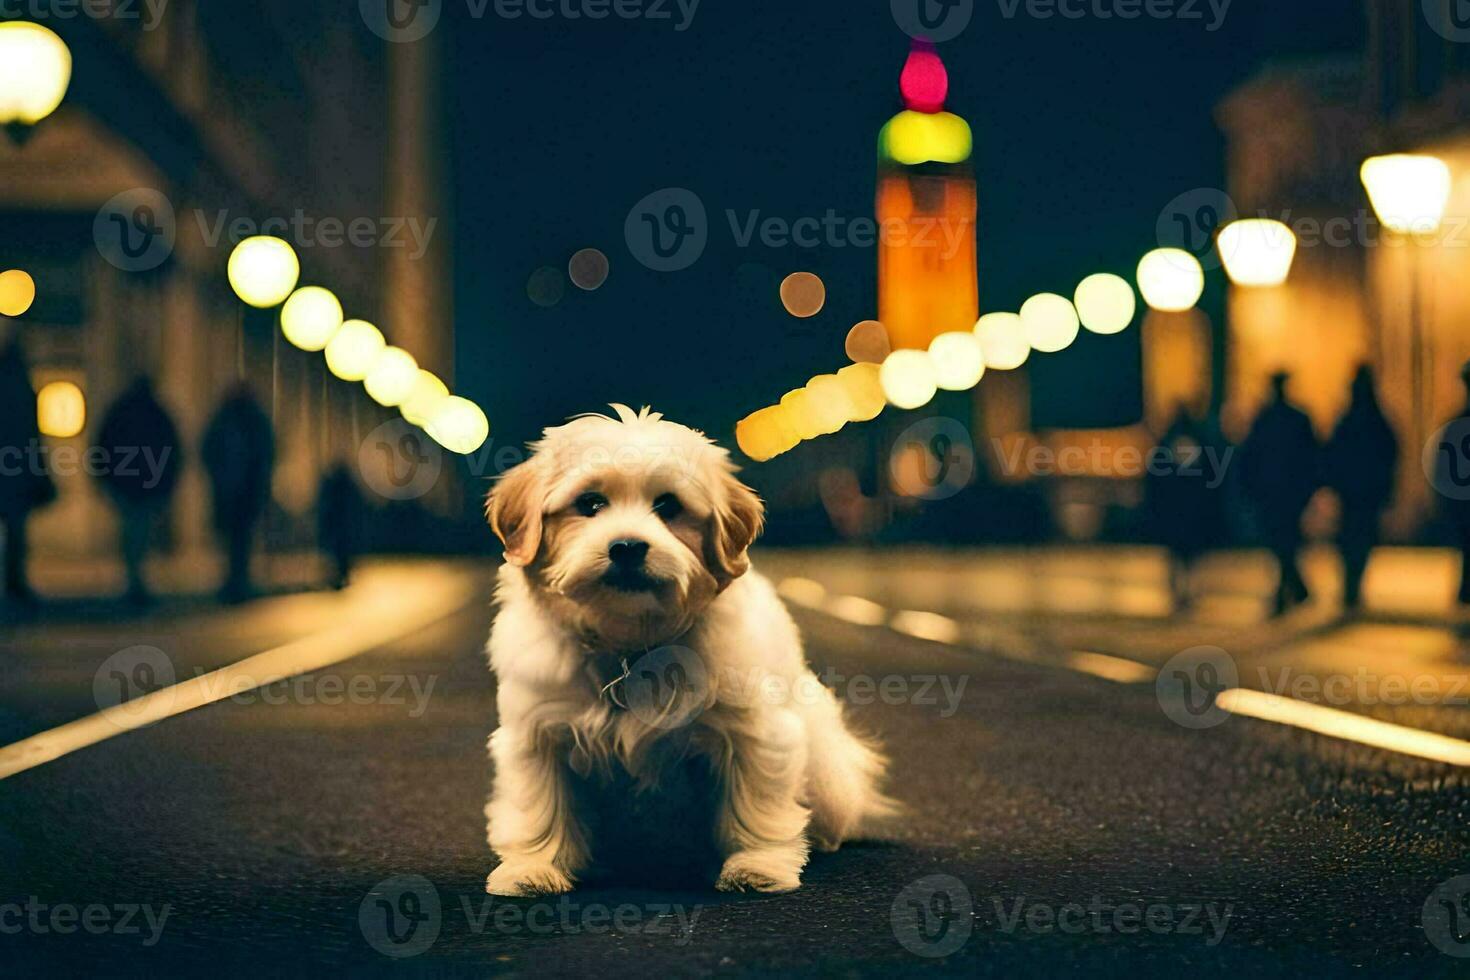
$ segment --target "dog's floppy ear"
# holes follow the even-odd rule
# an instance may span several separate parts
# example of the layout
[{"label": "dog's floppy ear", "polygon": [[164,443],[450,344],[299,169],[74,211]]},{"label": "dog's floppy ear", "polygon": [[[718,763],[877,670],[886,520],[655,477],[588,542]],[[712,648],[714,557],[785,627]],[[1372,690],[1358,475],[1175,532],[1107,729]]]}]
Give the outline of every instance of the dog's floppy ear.
[{"label": "dog's floppy ear", "polygon": [[542,513],[545,497],[545,487],[541,469],[534,458],[511,469],[495,484],[487,498],[486,512],[491,528],[503,543],[507,563],[522,567],[532,564],[540,548],[542,535]]},{"label": "dog's floppy ear", "polygon": [[730,473],[722,472],[718,480],[719,488],[706,536],[705,561],[722,589],[746,572],[750,566],[747,550],[762,530],[764,522],[764,506],[756,493]]}]

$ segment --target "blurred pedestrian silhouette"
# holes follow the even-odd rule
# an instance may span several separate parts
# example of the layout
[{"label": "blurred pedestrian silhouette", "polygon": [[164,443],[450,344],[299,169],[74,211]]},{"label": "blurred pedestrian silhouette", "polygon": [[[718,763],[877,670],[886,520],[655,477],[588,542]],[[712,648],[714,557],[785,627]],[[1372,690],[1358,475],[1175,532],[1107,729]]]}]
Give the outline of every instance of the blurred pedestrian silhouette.
[{"label": "blurred pedestrian silhouette", "polygon": [[1361,587],[1372,550],[1379,541],[1381,513],[1392,500],[1397,468],[1398,440],[1377,399],[1372,369],[1365,365],[1360,367],[1352,382],[1350,406],[1338,423],[1325,449],[1324,480],[1336,493],[1342,506],[1338,540],[1344,566],[1344,606],[1350,610],[1360,607],[1362,598]]},{"label": "blurred pedestrian silhouette", "polygon": [[31,511],[53,500],[56,492],[41,453],[35,390],[32,386],[26,361],[18,341],[12,340],[0,353],[0,520],[4,533],[4,594],[9,599],[29,604],[36,599],[27,579],[27,522]]},{"label": "blurred pedestrian silhouette", "polygon": [[1168,549],[1170,587],[1177,609],[1192,603],[1191,574],[1195,561],[1218,540],[1223,523],[1222,485],[1223,481],[1224,439],[1203,421],[1194,419],[1182,403],[1154,451],[1145,486],[1149,520],[1155,539]]},{"label": "blurred pedestrian silhouette", "polygon": [[150,378],[139,376],[110,407],[102,421],[95,449],[104,464],[99,478],[118,509],[122,556],[126,567],[128,583],[127,599],[138,605],[150,600],[143,569],[153,530],[175,491],[182,463],[177,428],[156,397]]},{"label": "blurred pedestrian silhouette", "polygon": [[1457,416],[1448,420],[1437,437],[1434,486],[1440,493],[1442,508],[1447,512],[1455,527],[1458,545],[1462,554],[1462,569],[1458,600],[1462,604],[1470,604],[1470,495],[1458,492],[1470,487],[1470,476],[1461,470],[1466,464],[1470,464],[1470,361],[1462,367],[1461,378],[1467,389],[1466,405]]},{"label": "blurred pedestrian silhouette", "polygon": [[225,397],[206,430],[202,445],[202,458],[211,483],[214,526],[227,553],[227,574],[219,595],[225,602],[241,602],[251,597],[250,563],[255,531],[269,503],[276,446],[271,422],[246,383],[240,383]]},{"label": "blurred pedestrian silhouette", "polygon": [[317,507],[319,546],[332,560],[332,587],[340,590],[348,584],[353,564],[361,546],[363,501],[351,469],[346,463],[338,461],[324,473],[319,487]]},{"label": "blurred pedestrian silhouette", "polygon": [[1319,446],[1308,416],[1288,401],[1286,389],[1291,376],[1281,371],[1271,378],[1272,395],[1256,418],[1241,451],[1241,485],[1254,510],[1263,538],[1279,564],[1280,574],[1273,607],[1278,616],[1292,606],[1310,597],[1297,560],[1302,541],[1302,516],[1319,483]]}]

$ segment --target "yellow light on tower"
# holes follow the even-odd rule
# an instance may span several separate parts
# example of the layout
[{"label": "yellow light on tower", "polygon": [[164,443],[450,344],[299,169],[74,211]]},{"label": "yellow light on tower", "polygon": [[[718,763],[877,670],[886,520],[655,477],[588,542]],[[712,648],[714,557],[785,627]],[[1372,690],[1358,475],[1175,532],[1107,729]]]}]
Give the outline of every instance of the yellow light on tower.
[{"label": "yellow light on tower", "polygon": [[243,240],[234,248],[228,261],[227,275],[232,288],[238,297],[249,306],[262,309],[276,306],[285,301],[296,287],[300,273],[299,261],[292,247],[281,239],[269,236],[255,236]]},{"label": "yellow light on tower", "polygon": [[1272,287],[1281,285],[1288,278],[1297,248],[1295,233],[1284,223],[1269,219],[1245,219],[1228,224],[1220,231],[1217,246],[1228,276],[1235,285],[1245,287]]},{"label": "yellow light on tower", "polygon": [[974,333],[980,343],[986,368],[998,370],[1013,370],[1023,366],[1028,359],[1031,349],[1022,320],[1017,313],[999,312],[985,315],[979,318],[974,328]]},{"label": "yellow light on tower", "polygon": [[1188,252],[1172,248],[1156,249],[1144,256],[1137,269],[1138,288],[1149,307],[1162,312],[1181,312],[1191,309],[1198,303],[1204,288],[1204,271],[1198,260]]},{"label": "yellow light on tower", "polygon": [[469,399],[457,396],[450,396],[438,402],[427,422],[426,431],[441,446],[449,451],[461,454],[472,454],[484,444],[489,434],[489,422],[483,410]]},{"label": "yellow light on tower", "polygon": [[19,141],[29,128],[56,111],[65,96],[71,78],[72,62],[70,51],[60,37],[47,28],[35,23],[17,20],[0,23],[0,121]]},{"label": "yellow light on tower", "polygon": [[378,357],[387,346],[383,336],[376,326],[359,319],[345,321],[325,348],[325,356],[328,368],[334,376],[345,381],[360,381],[364,379]]},{"label": "yellow light on tower", "polygon": [[43,386],[37,394],[37,418],[39,431],[44,435],[56,438],[70,438],[80,434],[85,426],[86,416],[85,396],[77,385],[68,381],[56,381]]},{"label": "yellow light on tower", "polygon": [[0,273],[0,316],[17,317],[25,313],[35,301],[36,287],[33,278],[26,272],[17,268]]},{"label": "yellow light on tower", "polygon": [[321,351],[326,347],[343,323],[343,311],[340,302],[332,292],[320,286],[308,286],[291,293],[280,313],[283,334],[295,346],[306,351]]},{"label": "yellow light on tower", "polygon": [[1398,233],[1432,233],[1441,225],[1451,189],[1451,172],[1447,164],[1437,157],[1419,154],[1393,154],[1369,158],[1361,165],[1360,176],[1374,209],[1381,223]]},{"label": "yellow light on tower", "polygon": [[419,377],[419,367],[412,355],[398,347],[388,346],[376,358],[364,381],[367,392],[376,402],[386,407],[395,407],[400,405],[412,394]]},{"label": "yellow light on tower", "polygon": [[412,390],[399,406],[400,411],[405,420],[417,426],[425,426],[440,402],[449,396],[449,391],[445,383],[431,372],[420,368]]},{"label": "yellow light on tower", "polygon": [[880,370],[880,381],[888,402],[899,409],[917,409],[929,403],[937,392],[937,379],[933,361],[926,350],[903,349],[896,351],[886,359]]},{"label": "yellow light on tower", "polygon": [[1072,344],[1078,336],[1080,325],[1077,311],[1071,302],[1058,294],[1043,293],[1032,297],[1023,304],[1019,313],[1029,345],[1035,350],[1045,353],[1060,352]]},{"label": "yellow light on tower", "polygon": [[929,354],[934,366],[937,388],[953,391],[966,391],[978,384],[985,370],[983,353],[979,341],[972,332],[946,332],[935,338],[929,346]]},{"label": "yellow light on tower", "polygon": [[1105,272],[1086,277],[1077,287],[1074,297],[1074,303],[1082,325],[1092,332],[1103,335],[1113,335],[1121,332],[1129,326],[1136,314],[1137,302],[1132,286],[1121,277]]}]

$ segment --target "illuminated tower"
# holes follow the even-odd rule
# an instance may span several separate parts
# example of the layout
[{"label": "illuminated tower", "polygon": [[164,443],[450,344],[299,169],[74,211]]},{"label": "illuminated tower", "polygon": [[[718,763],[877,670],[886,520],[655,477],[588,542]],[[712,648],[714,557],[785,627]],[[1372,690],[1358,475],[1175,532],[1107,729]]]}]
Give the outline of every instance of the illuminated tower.
[{"label": "illuminated tower", "polygon": [[880,227],[878,254],[879,320],[886,326],[893,348],[925,349],[940,333],[971,330],[979,317],[976,248],[977,189],[970,164],[972,133],[964,119],[943,110],[948,90],[948,73],[931,43],[915,41],[899,83],[906,108],[887,122],[879,134],[876,214]]}]

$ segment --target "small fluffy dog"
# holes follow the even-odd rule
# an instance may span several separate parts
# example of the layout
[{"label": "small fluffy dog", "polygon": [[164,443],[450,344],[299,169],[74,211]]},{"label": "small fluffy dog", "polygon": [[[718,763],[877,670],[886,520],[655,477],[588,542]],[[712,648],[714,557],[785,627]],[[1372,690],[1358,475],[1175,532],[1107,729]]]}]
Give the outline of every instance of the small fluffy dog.
[{"label": "small fluffy dog", "polygon": [[[811,843],[830,851],[851,837],[864,817],[891,814],[894,805],[877,788],[886,763],[879,751],[847,729],[837,700],[810,672],[795,624],[768,580],[751,571],[746,551],[763,527],[763,506],[754,492],[737,480],[727,452],[701,434],[649,412],[613,405],[617,417],[586,415],[545,431],[530,459],[507,473],[490,492],[486,515],[507,552],[496,592],[500,608],[489,641],[490,664],[498,679],[499,727],[489,739],[495,781],[487,810],[489,843],[502,861],[488,877],[487,891],[506,897],[561,893],[613,856],[621,830],[649,822],[647,796],[684,790],[707,805],[707,826],[648,826],[658,847],[707,832],[719,870],[709,869],[718,889],[781,892],[797,889]],[[690,788],[701,773],[707,788]]]}]

